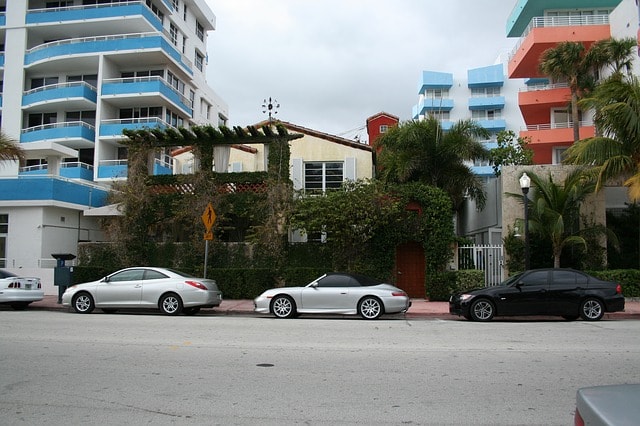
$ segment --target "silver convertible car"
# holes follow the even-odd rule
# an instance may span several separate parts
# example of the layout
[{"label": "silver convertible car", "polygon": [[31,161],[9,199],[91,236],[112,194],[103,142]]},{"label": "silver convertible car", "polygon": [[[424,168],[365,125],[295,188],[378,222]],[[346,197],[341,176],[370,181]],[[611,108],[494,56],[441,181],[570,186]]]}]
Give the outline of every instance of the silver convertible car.
[{"label": "silver convertible car", "polygon": [[384,314],[403,313],[407,311],[411,304],[410,300],[406,292],[396,287],[362,275],[342,273],[328,273],[318,278],[304,287],[284,287],[267,290],[254,300],[255,312],[266,314],[270,313],[279,318],[290,318],[302,314],[358,314],[365,319],[375,319]]},{"label": "silver convertible car", "polygon": [[74,285],[67,288],[62,297],[62,306],[71,306],[78,313],[90,313],[97,307],[108,313],[114,312],[119,309],[145,308],[158,309],[163,313],[169,315],[178,315],[182,313],[192,315],[196,313],[202,308],[210,308],[219,306],[222,300],[222,295],[213,279],[197,278],[176,270],[156,267],[133,267],[118,271],[97,281]]}]

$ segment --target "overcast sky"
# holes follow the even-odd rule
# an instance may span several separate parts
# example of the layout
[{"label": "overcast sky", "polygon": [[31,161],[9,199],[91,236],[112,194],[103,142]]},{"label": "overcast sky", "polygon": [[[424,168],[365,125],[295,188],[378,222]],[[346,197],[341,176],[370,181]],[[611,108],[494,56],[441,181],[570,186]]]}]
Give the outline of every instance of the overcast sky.
[{"label": "overcast sky", "polygon": [[466,70],[494,64],[498,56],[514,47],[515,40],[506,38],[506,20],[515,4],[515,0],[386,0],[206,0],[217,18],[217,29],[209,34],[209,57],[207,77],[210,85],[229,105],[230,125],[246,126],[268,118],[261,107],[265,98],[275,98],[280,104],[276,118],[319,131],[352,139],[364,127],[366,119],[377,112],[384,111],[397,116],[403,121],[411,119],[411,111],[418,99],[417,86],[423,70],[451,72],[458,78],[466,78]]}]

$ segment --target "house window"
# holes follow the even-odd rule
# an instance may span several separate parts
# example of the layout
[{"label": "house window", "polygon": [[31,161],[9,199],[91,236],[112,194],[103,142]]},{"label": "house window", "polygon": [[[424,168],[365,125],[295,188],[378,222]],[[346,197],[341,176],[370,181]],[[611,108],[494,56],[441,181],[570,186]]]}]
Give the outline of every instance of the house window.
[{"label": "house window", "polygon": [[388,125],[380,125],[379,130],[380,134],[385,133],[388,131]]},{"label": "house window", "polygon": [[202,41],[204,41],[204,29],[203,25],[196,21],[196,34],[198,38]]},{"label": "house window", "polygon": [[195,56],[195,67],[201,71],[203,71],[203,68],[204,56],[200,54],[200,53],[196,51]]},{"label": "house window", "polygon": [[6,267],[6,248],[8,233],[8,214],[0,214],[0,267]]},{"label": "house window", "polygon": [[555,165],[562,164],[567,148],[565,147],[562,147],[558,148],[554,148],[553,151],[553,164]]},{"label": "house window", "polygon": [[170,39],[172,43],[176,46],[178,45],[178,31],[176,27],[171,23],[170,26]]},{"label": "house window", "polygon": [[344,166],[343,162],[306,162],[304,165],[304,186],[306,192],[324,192],[330,189],[336,189],[340,188],[344,179]]}]

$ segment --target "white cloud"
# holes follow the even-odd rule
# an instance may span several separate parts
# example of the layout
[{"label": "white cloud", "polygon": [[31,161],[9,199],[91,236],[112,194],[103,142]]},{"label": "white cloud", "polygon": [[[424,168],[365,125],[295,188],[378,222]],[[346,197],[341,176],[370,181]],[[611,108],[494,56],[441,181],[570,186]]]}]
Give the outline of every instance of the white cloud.
[{"label": "white cloud", "polygon": [[515,42],[506,38],[506,21],[513,5],[504,0],[497,0],[436,2],[431,0],[399,0],[393,1],[371,0],[206,0],[217,17],[217,29],[209,37],[208,81],[230,106],[230,125],[249,125],[266,118],[261,109],[262,100],[271,96],[281,102],[277,118],[332,134],[341,134],[349,130],[364,126],[366,118],[380,111],[391,113],[405,120],[410,119],[412,106],[417,102],[417,86],[422,70],[450,72],[464,77],[467,69],[491,65],[500,53]]}]

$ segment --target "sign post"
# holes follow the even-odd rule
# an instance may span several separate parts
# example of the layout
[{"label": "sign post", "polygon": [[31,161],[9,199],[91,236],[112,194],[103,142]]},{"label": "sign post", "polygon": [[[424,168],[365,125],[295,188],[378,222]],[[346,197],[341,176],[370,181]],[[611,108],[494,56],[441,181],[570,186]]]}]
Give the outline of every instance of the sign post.
[{"label": "sign post", "polygon": [[213,236],[212,227],[216,219],[216,214],[210,202],[208,204],[201,217],[206,229],[203,238],[205,241],[204,274],[203,272],[204,278],[207,278],[207,267],[208,259],[209,241],[213,241]]}]

